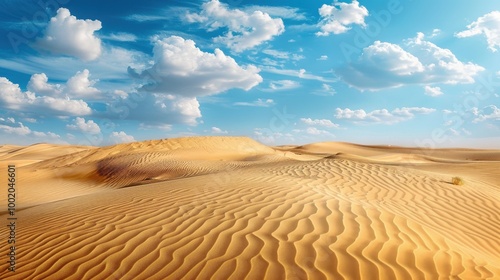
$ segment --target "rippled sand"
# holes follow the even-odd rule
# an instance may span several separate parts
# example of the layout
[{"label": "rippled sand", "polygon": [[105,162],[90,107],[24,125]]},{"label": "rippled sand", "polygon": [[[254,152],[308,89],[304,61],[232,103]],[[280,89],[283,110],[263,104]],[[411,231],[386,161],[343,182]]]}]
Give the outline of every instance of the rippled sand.
[{"label": "rippled sand", "polygon": [[[450,279],[500,279],[500,151],[455,149],[449,150],[425,150],[393,147],[363,146],[345,143],[318,143],[304,146],[268,147],[244,137],[191,137],[132,143],[100,148],[40,144],[27,147],[0,146],[0,176],[5,177],[7,164],[17,164],[17,268],[15,273],[7,271],[6,257],[0,263],[0,279]],[[6,221],[6,190],[0,197],[1,220]],[[460,176],[466,182],[461,187],[451,184],[452,176]],[[7,236],[7,227],[1,227],[0,235]],[[8,250],[6,236],[3,251]]]}]

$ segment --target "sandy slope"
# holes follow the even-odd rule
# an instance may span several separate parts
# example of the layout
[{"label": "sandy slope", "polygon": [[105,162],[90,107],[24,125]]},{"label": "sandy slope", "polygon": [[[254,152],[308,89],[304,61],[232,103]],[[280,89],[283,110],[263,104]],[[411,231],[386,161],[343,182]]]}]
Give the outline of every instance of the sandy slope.
[{"label": "sandy slope", "polygon": [[[303,146],[267,147],[247,138],[235,137],[192,137],[150,141],[99,148],[41,145],[26,147],[5,146],[0,149],[1,174],[6,174],[5,165],[18,161],[18,189],[19,195],[17,240],[18,266],[15,274],[6,271],[7,263],[0,262],[0,279],[403,279],[500,279],[500,173],[500,151],[458,150],[422,150],[396,147],[364,146],[345,143],[319,143]],[[465,180],[465,186],[450,185],[451,177],[459,175]],[[6,197],[0,195],[0,209],[5,209]],[[6,228],[1,227],[0,234],[6,236]]]}]

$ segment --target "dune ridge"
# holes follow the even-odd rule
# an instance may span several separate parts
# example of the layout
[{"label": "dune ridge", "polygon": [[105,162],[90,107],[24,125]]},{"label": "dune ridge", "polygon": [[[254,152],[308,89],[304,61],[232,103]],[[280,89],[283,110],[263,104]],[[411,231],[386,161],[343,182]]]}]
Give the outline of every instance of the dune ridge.
[{"label": "dune ridge", "polygon": [[[19,168],[19,192],[23,192],[18,218],[19,267],[14,275],[7,272],[5,263],[0,264],[0,279],[322,279],[499,279],[500,275],[500,215],[499,160],[499,151],[465,150],[438,150],[424,153],[418,149],[355,145],[347,143],[320,143],[302,146],[268,147],[244,137],[191,137],[149,141],[105,147],[71,150],[68,154],[39,151],[45,158]],[[462,176],[467,184],[458,187],[450,183],[451,174]],[[2,169],[9,162],[2,159]],[[28,179],[28,173],[36,179]]]}]

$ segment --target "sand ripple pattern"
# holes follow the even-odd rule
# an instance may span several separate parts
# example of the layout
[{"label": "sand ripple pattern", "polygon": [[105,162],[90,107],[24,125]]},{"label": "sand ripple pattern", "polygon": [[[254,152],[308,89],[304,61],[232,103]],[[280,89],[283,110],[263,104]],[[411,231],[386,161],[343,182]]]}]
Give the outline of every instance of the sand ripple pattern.
[{"label": "sand ripple pattern", "polygon": [[[402,167],[328,158],[309,161],[300,161],[265,157],[255,164],[238,160],[226,162],[222,171],[204,162],[177,160],[175,165],[187,175],[165,181],[114,189],[36,206],[19,212],[18,241],[18,270],[15,275],[8,273],[4,261],[0,265],[0,279],[498,279],[500,275],[500,212],[500,192],[498,187],[472,180],[460,187],[449,184],[438,174]],[[156,177],[167,176],[161,166],[170,165],[165,157],[152,153],[148,158],[144,153],[125,160],[133,168],[154,162],[158,163]],[[2,227],[0,234],[5,237],[6,230]],[[120,171],[110,169],[108,175]],[[113,157],[111,161],[124,162]]]}]

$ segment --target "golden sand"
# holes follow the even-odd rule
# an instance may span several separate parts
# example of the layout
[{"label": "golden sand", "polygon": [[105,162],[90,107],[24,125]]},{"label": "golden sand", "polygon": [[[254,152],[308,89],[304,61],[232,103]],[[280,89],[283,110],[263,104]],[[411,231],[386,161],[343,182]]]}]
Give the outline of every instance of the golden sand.
[{"label": "golden sand", "polygon": [[[99,148],[40,144],[27,147],[7,146],[0,147],[0,178],[5,178],[8,164],[16,164],[17,182],[16,272],[9,272],[7,260],[8,244],[1,245],[0,279],[500,279],[500,151],[457,149],[428,150],[394,147],[364,146],[346,143],[319,143],[302,146],[268,147],[244,137],[191,137],[139,142]],[[1,221],[7,221],[7,186],[0,196]],[[450,182],[456,175],[466,183],[458,187]],[[0,236],[8,236],[8,227],[1,227]]]}]

